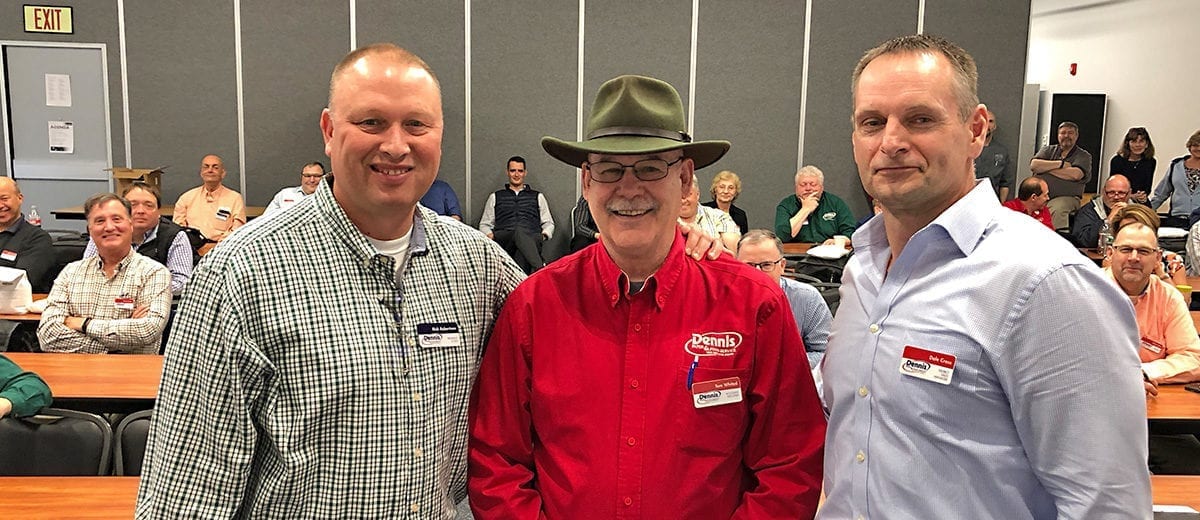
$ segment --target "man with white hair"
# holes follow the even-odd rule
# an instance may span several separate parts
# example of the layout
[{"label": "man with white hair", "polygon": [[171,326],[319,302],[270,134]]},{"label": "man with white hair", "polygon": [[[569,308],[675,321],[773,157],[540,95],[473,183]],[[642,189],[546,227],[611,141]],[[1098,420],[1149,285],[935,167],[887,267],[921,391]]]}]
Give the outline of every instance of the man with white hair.
[{"label": "man with white hair", "polygon": [[855,229],[855,219],[847,204],[840,197],[824,191],[824,179],[823,172],[815,166],[808,165],[798,169],[794,179],[796,194],[787,196],[777,205],[775,221],[775,234],[785,242],[834,243],[846,245]]}]

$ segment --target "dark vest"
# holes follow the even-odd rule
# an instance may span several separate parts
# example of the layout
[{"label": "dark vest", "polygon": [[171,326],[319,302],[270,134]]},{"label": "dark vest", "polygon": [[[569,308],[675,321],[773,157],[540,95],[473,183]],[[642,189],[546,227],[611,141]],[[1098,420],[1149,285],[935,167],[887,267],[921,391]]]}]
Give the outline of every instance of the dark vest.
[{"label": "dark vest", "polygon": [[182,232],[182,228],[166,217],[161,217],[159,223],[157,233],[153,239],[144,242],[137,248],[137,252],[154,260],[165,266],[167,262],[170,247],[178,233]]},{"label": "dark vest", "polygon": [[527,185],[519,192],[515,193],[507,187],[495,192],[494,225],[494,230],[511,230],[521,228],[536,234],[541,234],[540,212],[538,202],[539,192]]}]

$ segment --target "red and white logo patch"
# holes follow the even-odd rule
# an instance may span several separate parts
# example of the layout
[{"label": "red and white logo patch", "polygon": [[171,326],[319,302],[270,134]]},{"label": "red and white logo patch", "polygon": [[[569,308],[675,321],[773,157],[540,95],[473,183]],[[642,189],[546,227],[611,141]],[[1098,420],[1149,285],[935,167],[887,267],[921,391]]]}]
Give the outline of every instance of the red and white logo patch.
[{"label": "red and white logo patch", "polygon": [[733,356],[743,341],[742,335],[737,332],[710,332],[708,333],[693,333],[690,340],[684,346],[685,351],[689,354],[696,356]]}]

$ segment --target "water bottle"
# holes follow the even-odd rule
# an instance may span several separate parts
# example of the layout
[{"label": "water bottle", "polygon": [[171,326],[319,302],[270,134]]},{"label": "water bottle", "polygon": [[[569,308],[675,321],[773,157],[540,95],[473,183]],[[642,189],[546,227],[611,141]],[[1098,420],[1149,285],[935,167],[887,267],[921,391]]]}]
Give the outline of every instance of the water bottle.
[{"label": "water bottle", "polygon": [[40,227],[42,224],[42,220],[39,215],[37,209],[36,205],[33,205],[28,216],[27,221],[29,224]]},{"label": "water bottle", "polygon": [[1102,227],[1099,233],[1097,247],[1099,252],[1103,255],[1106,251],[1106,249],[1113,241],[1112,228],[1109,221],[1105,219],[1102,224]]}]

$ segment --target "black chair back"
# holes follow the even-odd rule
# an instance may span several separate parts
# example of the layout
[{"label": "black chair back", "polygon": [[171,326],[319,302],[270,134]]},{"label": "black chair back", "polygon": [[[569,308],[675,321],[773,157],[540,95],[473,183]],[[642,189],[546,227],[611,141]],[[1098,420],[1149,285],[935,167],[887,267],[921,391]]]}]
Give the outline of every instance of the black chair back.
[{"label": "black chair back", "polygon": [[108,474],[112,443],[112,429],[105,419],[95,414],[54,408],[45,408],[38,415],[24,418],[0,418],[0,476],[75,476]]},{"label": "black chair back", "polygon": [[127,416],[118,424],[115,432],[116,436],[114,466],[116,475],[140,476],[147,442],[152,410],[143,410]]}]

